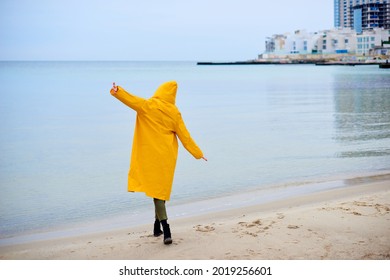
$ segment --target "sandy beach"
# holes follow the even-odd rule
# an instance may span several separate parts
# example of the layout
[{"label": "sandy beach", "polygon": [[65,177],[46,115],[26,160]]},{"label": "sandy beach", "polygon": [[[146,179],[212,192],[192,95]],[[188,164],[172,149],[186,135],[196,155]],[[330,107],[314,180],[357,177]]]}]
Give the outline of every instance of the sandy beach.
[{"label": "sandy beach", "polygon": [[273,260],[363,260],[370,259],[377,260],[390,259],[390,175],[381,175],[376,180],[361,178],[354,181],[352,186],[340,189],[319,192],[302,196],[236,209],[210,213],[204,215],[170,220],[173,240],[173,244],[168,246],[164,245],[161,237],[152,237],[152,226],[140,226],[107,232],[53,240],[39,241],[16,245],[0,247],[0,259],[41,260],[53,259],[70,260],[108,260],[113,259],[156,260],[160,259],[175,260],[216,260],[239,259],[252,260],[256,259]]}]

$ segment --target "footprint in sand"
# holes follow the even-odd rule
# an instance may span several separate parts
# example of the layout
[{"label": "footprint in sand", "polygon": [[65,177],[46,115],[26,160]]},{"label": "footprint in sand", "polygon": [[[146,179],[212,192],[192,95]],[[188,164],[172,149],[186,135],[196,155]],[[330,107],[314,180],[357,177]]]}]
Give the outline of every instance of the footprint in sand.
[{"label": "footprint in sand", "polygon": [[178,245],[182,243],[184,239],[182,238],[174,238],[174,245]]},{"label": "footprint in sand", "polygon": [[233,229],[233,233],[240,233],[239,236],[241,238],[246,235],[252,236],[253,237],[257,237],[259,233],[264,233],[264,232],[272,227],[272,225],[276,223],[275,221],[270,221],[270,222],[266,224],[259,219],[258,219],[251,222],[240,222],[238,223],[239,227],[234,230]]},{"label": "footprint in sand", "polygon": [[287,228],[290,229],[296,229],[301,228],[299,226],[295,225],[288,225]]},{"label": "footprint in sand", "polygon": [[262,223],[260,219],[258,219],[252,222],[239,222],[238,224],[243,227],[249,228],[257,226],[260,226]]},{"label": "footprint in sand", "polygon": [[210,226],[208,225],[204,226],[202,225],[198,225],[194,227],[196,231],[203,232],[211,232],[215,230],[215,226],[214,228],[211,224]]},{"label": "footprint in sand", "polygon": [[385,215],[389,213],[390,213],[390,206],[386,204],[370,203],[371,202],[359,201],[354,201],[352,204],[348,203],[341,203],[339,207],[330,207],[319,209],[328,211],[333,210],[340,210],[352,215],[359,216],[368,216]]},{"label": "footprint in sand", "polygon": [[[376,210],[377,213],[376,214],[384,215],[385,214],[390,213],[390,207],[387,205],[380,204],[376,203],[377,204],[364,202],[358,201],[354,201],[353,205],[360,207],[368,207]],[[354,212],[353,214],[355,214]]]},{"label": "footprint in sand", "polygon": [[286,216],[282,213],[277,213],[277,219],[284,219],[285,217]]}]

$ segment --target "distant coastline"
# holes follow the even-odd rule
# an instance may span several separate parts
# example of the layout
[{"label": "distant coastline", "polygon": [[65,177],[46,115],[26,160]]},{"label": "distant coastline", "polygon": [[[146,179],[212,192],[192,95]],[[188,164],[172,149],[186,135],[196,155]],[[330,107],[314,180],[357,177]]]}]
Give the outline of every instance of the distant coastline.
[{"label": "distant coastline", "polygon": [[318,60],[309,60],[302,59],[298,60],[251,60],[245,61],[223,62],[197,62],[197,65],[255,65],[288,65],[307,64],[311,64],[319,66],[328,66],[332,65],[341,66],[353,66],[376,65],[390,65],[390,62],[376,61],[338,61],[322,60],[324,59]]}]

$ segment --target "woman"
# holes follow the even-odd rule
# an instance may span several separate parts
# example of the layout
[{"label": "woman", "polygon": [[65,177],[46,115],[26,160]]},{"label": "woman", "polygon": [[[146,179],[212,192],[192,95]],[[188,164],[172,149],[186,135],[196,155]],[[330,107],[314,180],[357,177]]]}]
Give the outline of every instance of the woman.
[{"label": "woman", "polygon": [[[170,199],[171,191],[178,151],[177,136],[185,148],[197,159],[203,159],[207,161],[202,152],[190,135],[186,127],[179,111],[175,104],[177,85],[176,81],[172,81],[161,84],[152,97],[148,99],[141,98],[125,91],[125,90],[114,83],[110,93],[122,102],[137,112],[130,167],[128,178],[128,192],[143,192],[154,200],[155,210],[154,236],[159,236],[164,233],[164,244],[171,244],[172,240],[166,211],[165,202]],[[163,227],[163,231],[161,231],[160,222]]]}]

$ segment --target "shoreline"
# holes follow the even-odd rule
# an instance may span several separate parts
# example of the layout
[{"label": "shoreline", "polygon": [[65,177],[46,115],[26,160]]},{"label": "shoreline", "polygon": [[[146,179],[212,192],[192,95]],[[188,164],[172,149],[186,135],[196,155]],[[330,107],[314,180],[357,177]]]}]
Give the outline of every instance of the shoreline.
[{"label": "shoreline", "polygon": [[308,60],[303,59],[299,60],[264,60],[242,61],[220,62],[197,62],[197,66],[212,66],[235,65],[304,65],[327,66],[362,66],[377,65],[383,68],[389,68],[390,63],[383,62],[379,61],[377,62],[369,61],[371,62],[361,61],[341,61],[321,60],[323,59],[315,60]]},{"label": "shoreline", "polygon": [[[382,170],[384,171],[370,172],[358,176],[355,174],[313,178],[302,181],[288,181],[254,188],[238,193],[222,195],[190,201],[179,202],[173,201],[168,204],[170,220],[179,219],[183,217],[192,217],[210,213],[219,212],[269,203],[276,203],[280,201],[297,197],[329,190],[340,189],[344,189],[352,187],[361,182],[376,182],[382,180],[390,180],[390,170]],[[147,225],[153,215],[154,218],[153,207],[148,207],[140,211],[135,211],[134,213],[118,214],[100,219],[94,219],[86,221],[61,225],[45,228],[39,231],[37,230],[28,231],[23,233],[0,237],[0,251],[3,246],[15,245],[64,238],[81,236],[96,233],[100,233],[145,225]]]},{"label": "shoreline", "polygon": [[[215,207],[213,199],[203,203],[208,207],[207,211],[172,217],[170,219],[173,241],[171,246],[162,245],[162,237],[156,238],[151,235],[151,225],[147,224],[114,228],[106,228],[99,231],[79,233],[72,236],[42,240],[34,240],[20,244],[0,245],[0,259],[390,259],[390,173],[380,175],[345,179],[349,182],[343,186],[314,191],[303,194],[298,191],[295,196],[281,196],[265,201],[237,201],[244,203],[233,206],[224,203],[221,208]],[[253,191],[246,199],[255,196]],[[236,198],[243,200],[245,196]]]}]

